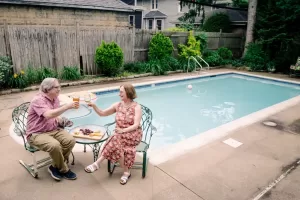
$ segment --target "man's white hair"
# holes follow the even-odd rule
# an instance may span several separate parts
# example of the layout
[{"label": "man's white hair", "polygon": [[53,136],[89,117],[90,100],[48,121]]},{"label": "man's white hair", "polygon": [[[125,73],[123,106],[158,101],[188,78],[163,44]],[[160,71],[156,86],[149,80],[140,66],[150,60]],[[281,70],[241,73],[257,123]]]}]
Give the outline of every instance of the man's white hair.
[{"label": "man's white hair", "polygon": [[48,93],[48,91],[52,89],[55,85],[55,81],[59,82],[58,81],[56,78],[45,78],[42,82],[40,86],[40,92],[47,93]]}]

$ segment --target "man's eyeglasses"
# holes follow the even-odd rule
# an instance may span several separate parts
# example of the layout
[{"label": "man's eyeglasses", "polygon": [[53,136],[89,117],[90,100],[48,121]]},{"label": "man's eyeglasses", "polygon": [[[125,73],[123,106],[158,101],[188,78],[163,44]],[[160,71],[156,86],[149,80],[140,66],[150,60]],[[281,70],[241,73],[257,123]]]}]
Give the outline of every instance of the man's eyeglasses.
[{"label": "man's eyeglasses", "polygon": [[52,88],[60,89],[62,87],[60,86],[56,86]]}]

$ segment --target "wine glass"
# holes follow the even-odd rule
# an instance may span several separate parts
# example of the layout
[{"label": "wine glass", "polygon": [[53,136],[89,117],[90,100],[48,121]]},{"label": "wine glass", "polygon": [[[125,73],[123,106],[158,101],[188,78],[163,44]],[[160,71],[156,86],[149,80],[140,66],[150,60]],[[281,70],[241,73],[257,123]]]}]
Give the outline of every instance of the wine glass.
[{"label": "wine glass", "polygon": [[[87,104],[91,102],[91,95],[89,94],[85,94],[84,96],[84,100]],[[89,107],[88,105],[88,109],[91,109]]]}]

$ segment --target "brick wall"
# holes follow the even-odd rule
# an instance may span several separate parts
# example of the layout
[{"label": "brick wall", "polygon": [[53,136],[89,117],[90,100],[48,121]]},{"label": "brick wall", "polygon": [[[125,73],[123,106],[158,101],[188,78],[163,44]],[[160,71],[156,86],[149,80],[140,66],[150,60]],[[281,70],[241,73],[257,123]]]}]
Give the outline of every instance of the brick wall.
[{"label": "brick wall", "polygon": [[1,5],[0,10],[0,24],[4,24],[5,19],[8,25],[50,25],[54,26],[58,25],[67,26],[75,26],[77,21],[80,26],[94,26],[117,27],[127,27],[129,24],[128,15],[131,13],[123,12],[106,11],[98,10],[75,9],[71,8],[57,8],[34,6],[19,6]]}]

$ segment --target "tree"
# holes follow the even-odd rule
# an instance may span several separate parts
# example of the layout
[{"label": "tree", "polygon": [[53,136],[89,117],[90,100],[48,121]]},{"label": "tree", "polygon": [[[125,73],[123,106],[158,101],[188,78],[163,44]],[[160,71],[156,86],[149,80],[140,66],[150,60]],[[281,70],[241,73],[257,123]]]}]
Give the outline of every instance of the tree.
[{"label": "tree", "polygon": [[300,56],[300,28],[299,24],[300,18],[300,7],[299,0],[279,0],[275,1],[271,0],[259,0],[257,8],[257,21],[255,25],[255,30],[254,34],[255,40],[263,45],[263,49],[267,54],[270,60],[274,62],[277,71],[288,72],[290,64],[295,64],[297,57]]},{"label": "tree", "polygon": [[254,27],[256,19],[256,18],[257,0],[249,0],[248,9],[248,20],[247,25],[246,38],[244,51],[243,56],[246,54],[248,44],[252,42],[253,42],[253,35]]}]

